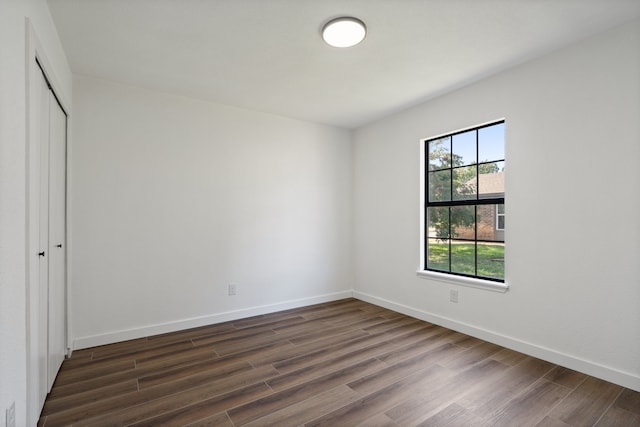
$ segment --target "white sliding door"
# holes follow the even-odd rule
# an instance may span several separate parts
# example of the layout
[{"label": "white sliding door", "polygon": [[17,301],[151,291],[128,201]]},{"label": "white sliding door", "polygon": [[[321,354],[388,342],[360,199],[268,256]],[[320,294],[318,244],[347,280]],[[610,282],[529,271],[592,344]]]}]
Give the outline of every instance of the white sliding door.
[{"label": "white sliding door", "polygon": [[41,81],[38,87],[38,127],[39,131],[37,148],[39,161],[37,170],[38,194],[38,257],[39,261],[38,270],[38,298],[37,321],[37,357],[38,371],[37,375],[38,381],[38,399],[40,403],[44,402],[48,391],[47,384],[48,372],[47,368],[48,362],[47,350],[48,346],[48,302],[49,248],[49,165],[50,91],[45,79],[41,75]]},{"label": "white sliding door", "polygon": [[37,94],[38,110],[36,118],[38,122],[37,148],[39,163],[37,168],[38,198],[38,276],[37,338],[36,350],[38,370],[37,375],[38,403],[41,407],[56,378],[66,352],[66,243],[65,239],[66,231],[66,116],[44,77],[41,73]]},{"label": "white sliding door", "polygon": [[49,145],[49,249],[48,312],[48,374],[47,389],[50,390],[64,358],[66,351],[66,283],[65,257],[66,251],[66,147],[66,115],[51,92],[49,99],[50,108]]}]

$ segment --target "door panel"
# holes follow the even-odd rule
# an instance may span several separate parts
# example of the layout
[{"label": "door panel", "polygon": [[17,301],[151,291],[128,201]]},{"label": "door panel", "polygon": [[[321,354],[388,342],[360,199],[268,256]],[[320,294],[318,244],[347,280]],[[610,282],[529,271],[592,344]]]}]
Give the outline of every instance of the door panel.
[{"label": "door panel", "polygon": [[38,398],[41,405],[44,401],[48,390],[47,386],[48,340],[48,273],[50,252],[49,247],[49,130],[50,92],[47,83],[42,75],[38,96],[39,125],[38,146],[39,153],[38,206],[39,225],[38,230],[39,241],[38,250],[39,266],[38,273],[39,277],[38,284],[37,329],[37,334],[38,384]]},{"label": "door panel", "polygon": [[48,307],[48,373],[47,390],[50,390],[64,358],[66,350],[66,336],[65,332],[66,316],[65,262],[66,246],[65,236],[66,210],[66,199],[65,195],[66,179],[66,116],[54,96],[50,94],[50,101],[49,178],[49,251],[50,255],[49,260]]}]

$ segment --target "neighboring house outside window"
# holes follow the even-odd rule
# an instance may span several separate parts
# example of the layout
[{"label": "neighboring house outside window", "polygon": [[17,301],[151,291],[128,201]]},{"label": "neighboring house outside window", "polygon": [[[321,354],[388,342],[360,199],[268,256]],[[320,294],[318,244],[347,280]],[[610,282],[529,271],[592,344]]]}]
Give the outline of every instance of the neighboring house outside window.
[{"label": "neighboring house outside window", "polygon": [[504,207],[505,193],[504,120],[423,141],[425,154],[425,201],[423,254],[423,270],[499,282],[504,282],[504,226],[505,212]]},{"label": "neighboring house outside window", "polygon": [[[504,204],[498,204],[496,205],[482,205],[478,207],[477,230],[479,240],[500,241],[504,241]],[[480,184],[481,198],[504,198],[504,172],[482,174],[469,180],[466,185],[474,189],[479,178]],[[467,227],[462,226],[457,228],[457,236],[461,238],[474,239],[475,227],[471,226]]]}]

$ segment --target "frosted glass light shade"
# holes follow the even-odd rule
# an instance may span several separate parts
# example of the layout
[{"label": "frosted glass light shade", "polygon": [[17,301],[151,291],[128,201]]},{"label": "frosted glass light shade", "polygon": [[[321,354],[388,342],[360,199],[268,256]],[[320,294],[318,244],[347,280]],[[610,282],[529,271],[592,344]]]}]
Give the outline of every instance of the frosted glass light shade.
[{"label": "frosted glass light shade", "polygon": [[342,17],[331,20],[323,27],[322,36],[325,42],[331,46],[340,48],[344,48],[354,46],[360,43],[366,37],[366,27],[363,22],[355,18],[349,17]]}]

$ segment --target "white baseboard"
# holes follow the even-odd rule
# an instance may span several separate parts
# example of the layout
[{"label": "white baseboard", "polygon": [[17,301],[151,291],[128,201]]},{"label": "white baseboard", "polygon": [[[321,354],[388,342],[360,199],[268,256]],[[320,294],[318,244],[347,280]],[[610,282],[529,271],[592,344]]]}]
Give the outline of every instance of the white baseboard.
[{"label": "white baseboard", "polygon": [[353,297],[397,312],[473,336],[498,345],[581,372],[640,392],[640,377],[622,371],[514,338],[483,329],[476,326],[431,313],[358,291],[346,291],[335,293],[236,310],[160,324],[73,339],[73,350],[86,348],[203,326],[296,308]]},{"label": "white baseboard", "polygon": [[116,331],[104,334],[75,338],[73,342],[73,349],[76,350],[155,335],[214,324],[265,314],[316,304],[353,297],[352,290],[300,299],[287,301],[279,303],[230,311],[194,318],[124,330]]},{"label": "white baseboard", "polygon": [[635,375],[569,355],[547,348],[480,328],[476,326],[461,322],[381,298],[357,291],[353,291],[353,297],[409,316],[442,326],[525,354],[577,371],[626,387],[636,391],[640,391],[640,377]]}]

